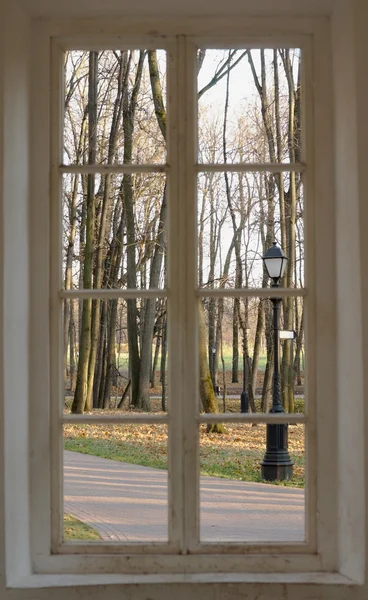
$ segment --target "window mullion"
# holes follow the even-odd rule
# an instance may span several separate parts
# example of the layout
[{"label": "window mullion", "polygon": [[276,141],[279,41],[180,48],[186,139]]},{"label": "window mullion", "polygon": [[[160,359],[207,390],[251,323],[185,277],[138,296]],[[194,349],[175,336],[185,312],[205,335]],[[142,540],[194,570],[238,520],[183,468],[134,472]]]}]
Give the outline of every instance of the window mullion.
[{"label": "window mullion", "polygon": [[277,298],[298,297],[306,297],[308,294],[308,288],[242,288],[238,289],[228,288],[204,289],[201,288],[196,291],[197,297],[231,298],[237,297],[250,298],[268,298],[272,296]]},{"label": "window mullion", "polygon": [[155,299],[168,297],[168,292],[164,289],[155,289],[151,288],[147,289],[139,289],[135,288],[131,289],[94,288],[88,289],[79,289],[81,288],[73,290],[67,289],[61,289],[59,293],[59,298],[62,299],[73,299],[72,298],[81,300],[86,299],[134,299],[151,298]]},{"label": "window mullion", "polygon": [[302,162],[292,163],[223,163],[219,162],[210,164],[202,163],[196,165],[196,172],[201,173],[209,172],[216,173],[230,172],[235,173],[250,173],[254,172],[279,173],[288,173],[292,172],[301,173],[306,170],[306,164]]},{"label": "window mullion", "polygon": [[169,542],[183,551],[183,522],[184,518],[183,495],[182,424],[182,408],[185,392],[185,387],[183,383],[183,333],[185,327],[183,293],[184,285],[183,264],[185,237],[182,225],[183,218],[181,213],[183,193],[180,168],[181,148],[183,138],[180,128],[180,112],[182,108],[178,85],[180,79],[179,68],[180,60],[177,43],[167,54],[167,119],[168,126],[167,147],[167,159],[170,166],[170,174],[168,180],[168,284],[169,291],[167,301],[168,321],[168,354],[169,358],[168,373],[169,413],[168,444],[168,521]]},{"label": "window mullion", "polygon": [[63,372],[63,313],[62,308],[63,300],[58,294],[63,285],[61,252],[62,244],[62,212],[60,199],[62,195],[62,175],[59,168],[63,154],[63,129],[64,115],[62,98],[64,97],[63,60],[64,56],[61,47],[55,43],[52,48],[52,74],[53,78],[52,93],[51,130],[51,205],[50,209],[51,221],[51,230],[53,234],[50,238],[51,264],[50,275],[51,313],[50,323],[51,365],[50,393],[51,399],[51,501],[52,505],[51,516],[51,546],[54,552],[59,545],[63,519],[63,461],[62,428],[60,420],[62,413],[62,400],[64,391]]},{"label": "window mullion", "polygon": [[195,293],[197,285],[197,212],[196,199],[197,177],[195,167],[197,160],[197,150],[196,53],[196,49],[193,43],[182,38],[179,43],[179,54],[181,58],[180,71],[184,72],[179,83],[179,93],[184,105],[182,112],[185,118],[180,120],[180,124],[186,139],[184,159],[182,162],[183,198],[181,205],[185,211],[185,248],[182,255],[186,257],[185,274],[185,287],[184,294],[186,307],[185,350],[184,363],[185,391],[186,397],[183,404],[184,476],[185,485],[184,492],[185,520],[185,549],[191,551],[198,545],[199,537],[199,430],[197,419],[199,415],[198,355],[198,299]]}]

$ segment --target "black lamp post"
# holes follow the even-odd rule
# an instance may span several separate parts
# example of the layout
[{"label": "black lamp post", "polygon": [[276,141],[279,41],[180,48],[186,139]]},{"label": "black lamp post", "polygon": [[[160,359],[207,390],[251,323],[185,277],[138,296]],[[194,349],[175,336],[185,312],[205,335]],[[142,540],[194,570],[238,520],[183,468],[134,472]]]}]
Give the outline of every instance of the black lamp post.
[{"label": "black lamp post", "polygon": [[[269,481],[291,479],[293,471],[293,465],[288,452],[288,424],[267,424],[267,435],[266,450],[264,458],[261,464],[262,470],[262,478]],[[285,413],[284,409],[282,405],[281,396],[279,353],[279,344],[280,314],[281,298],[270,298],[273,305],[274,356],[274,366],[272,396],[272,406],[269,413]],[[273,244],[264,254],[263,259],[267,272],[273,282],[271,287],[275,288],[279,287],[279,282],[284,273],[287,262],[287,258],[280,247],[274,241]]]}]

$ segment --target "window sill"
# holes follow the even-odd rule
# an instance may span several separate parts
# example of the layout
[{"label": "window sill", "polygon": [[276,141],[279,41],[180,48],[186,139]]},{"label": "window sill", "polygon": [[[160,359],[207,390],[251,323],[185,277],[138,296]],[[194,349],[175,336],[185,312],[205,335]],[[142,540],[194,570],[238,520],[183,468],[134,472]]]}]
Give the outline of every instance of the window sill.
[{"label": "window sill", "polygon": [[327,585],[350,586],[357,585],[357,583],[346,577],[337,573],[294,573],[290,574],[280,573],[214,573],[192,574],[161,574],[157,575],[103,574],[90,575],[62,574],[34,574],[13,582],[8,582],[8,587],[14,589],[59,588],[64,587],[87,586],[146,585],[191,584],[233,584],[304,585]]}]

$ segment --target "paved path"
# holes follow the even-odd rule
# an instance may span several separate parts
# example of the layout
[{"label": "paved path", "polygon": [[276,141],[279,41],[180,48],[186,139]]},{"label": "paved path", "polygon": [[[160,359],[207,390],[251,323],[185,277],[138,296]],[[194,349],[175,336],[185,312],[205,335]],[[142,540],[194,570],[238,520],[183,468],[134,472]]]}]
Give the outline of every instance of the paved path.
[{"label": "paved path", "polygon": [[[66,511],[98,530],[105,541],[142,541],[146,540],[163,541],[167,540],[167,471],[134,465],[72,452],[64,451],[64,507]],[[211,477],[200,477],[201,505],[201,541],[304,541],[304,494],[302,490],[263,484],[241,482]]]}]

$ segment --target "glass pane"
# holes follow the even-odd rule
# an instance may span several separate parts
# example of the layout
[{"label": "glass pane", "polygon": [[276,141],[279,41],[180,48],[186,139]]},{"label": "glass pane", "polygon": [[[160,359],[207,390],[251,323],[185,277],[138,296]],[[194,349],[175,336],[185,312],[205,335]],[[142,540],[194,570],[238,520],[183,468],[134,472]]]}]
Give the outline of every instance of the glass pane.
[{"label": "glass pane", "polygon": [[302,99],[301,86],[301,49],[279,49],[198,49],[198,161],[205,163],[236,163],[299,162],[300,158],[302,133],[301,129]]},{"label": "glass pane", "polygon": [[[103,414],[121,414],[127,411],[150,412],[162,412],[168,410],[167,383],[167,320],[166,299],[108,300],[69,300],[64,300],[64,410],[67,415],[70,411],[79,413],[87,411],[96,416]],[[90,345],[90,335],[96,330],[97,334]]]},{"label": "glass pane", "polygon": [[162,50],[153,51],[133,49],[129,50],[106,50],[102,52],[68,50],[65,55],[64,82],[64,164],[151,164],[164,163],[166,159],[165,131],[166,121],[166,52]]},{"label": "glass pane", "polygon": [[265,458],[267,425],[236,424],[228,423],[224,434],[207,434],[205,426],[201,427],[200,436],[200,534],[201,542],[303,542],[305,538],[305,499],[304,494],[305,474],[305,458],[304,425],[289,425],[286,431],[288,435],[288,448],[292,473],[291,480],[267,482],[263,479],[261,465]]},{"label": "glass pane", "polygon": [[119,289],[134,288],[163,288],[166,284],[166,242],[167,218],[166,177],[159,174],[135,174],[129,175],[93,175],[70,174],[63,176],[63,200],[62,204],[63,224],[63,249],[62,262],[64,287],[68,289],[89,288],[115,288]]},{"label": "glass pane", "polygon": [[262,256],[275,240],[281,246],[288,259],[284,277],[279,282],[284,287],[304,287],[304,196],[303,175],[299,173],[223,173],[205,172],[198,175],[197,202],[198,240],[198,286],[212,289],[268,287],[269,279],[262,260]]},{"label": "glass pane", "polygon": [[[286,412],[304,413],[306,399],[305,392],[306,361],[304,332],[305,312],[305,303],[302,297],[287,297],[275,305],[269,298],[203,298],[199,305],[199,357],[200,409],[205,412],[267,412],[281,404]],[[273,320],[275,307],[279,313],[279,331],[275,333]],[[278,366],[278,387],[274,384],[275,360]],[[275,345],[278,339],[278,361],[275,355]]]},{"label": "glass pane", "polygon": [[[77,540],[123,542],[167,541],[168,532],[167,483],[167,425],[110,425],[84,424],[84,425],[64,425],[64,541]],[[77,519],[87,526],[86,533],[78,523],[74,523],[71,519]]]}]

